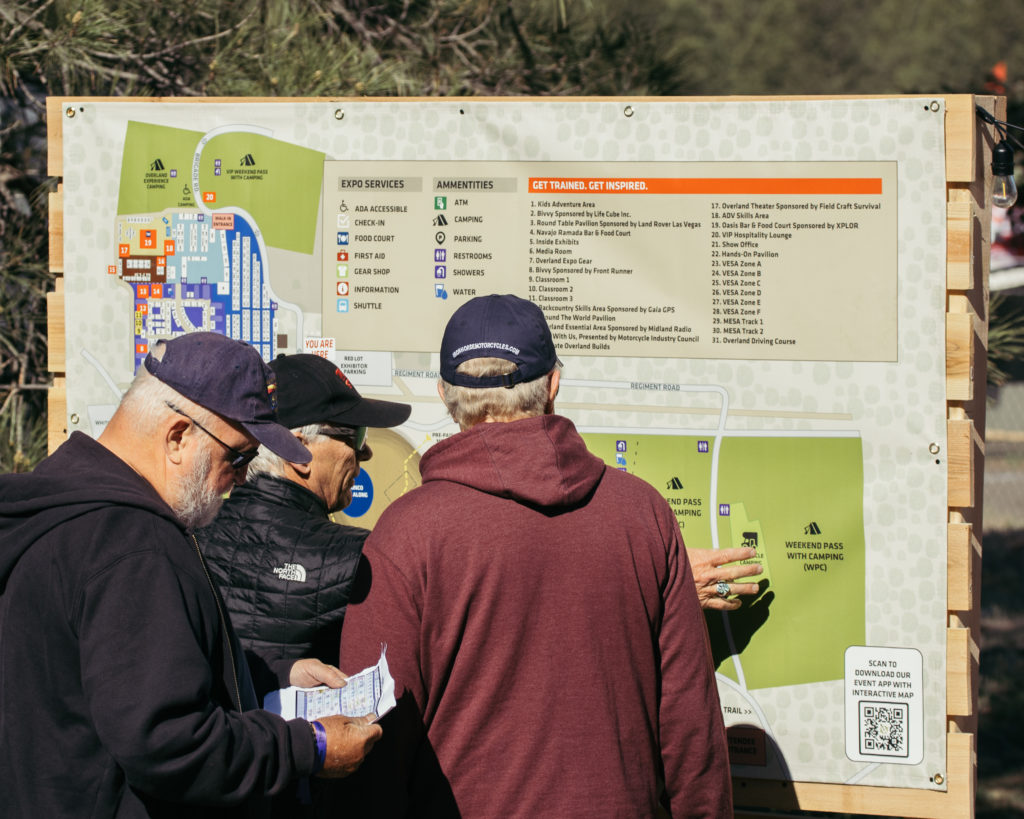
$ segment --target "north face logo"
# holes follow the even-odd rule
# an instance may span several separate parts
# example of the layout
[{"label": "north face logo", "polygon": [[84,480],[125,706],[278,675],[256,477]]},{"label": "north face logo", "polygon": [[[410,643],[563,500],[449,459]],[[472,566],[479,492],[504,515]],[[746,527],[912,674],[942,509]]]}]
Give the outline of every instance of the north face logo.
[{"label": "north face logo", "polygon": [[282,567],[274,568],[273,571],[280,579],[298,582],[306,582],[306,570],[301,564],[287,563]]}]

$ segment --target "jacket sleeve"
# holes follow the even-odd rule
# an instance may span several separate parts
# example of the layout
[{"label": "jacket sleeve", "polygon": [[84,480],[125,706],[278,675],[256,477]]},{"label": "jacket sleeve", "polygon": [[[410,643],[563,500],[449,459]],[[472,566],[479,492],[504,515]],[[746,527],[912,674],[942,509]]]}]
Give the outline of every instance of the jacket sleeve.
[{"label": "jacket sleeve", "polygon": [[101,536],[124,538],[119,557],[102,567],[83,584],[71,619],[78,627],[83,697],[102,745],[123,770],[128,783],[138,791],[160,799],[183,803],[228,804],[282,790],[293,778],[311,773],[314,765],[314,748],[308,723],[298,720],[287,722],[268,712],[228,710],[219,703],[239,701],[225,647],[224,625],[198,556],[173,525],[125,514]]},{"label": "jacket sleeve", "polygon": [[668,571],[660,636],[662,689],[659,707],[659,726],[666,785],[673,816],[725,817],[733,815],[731,777],[724,726],[705,623],[699,604],[692,572],[677,524],[667,505],[657,516],[668,547]]}]

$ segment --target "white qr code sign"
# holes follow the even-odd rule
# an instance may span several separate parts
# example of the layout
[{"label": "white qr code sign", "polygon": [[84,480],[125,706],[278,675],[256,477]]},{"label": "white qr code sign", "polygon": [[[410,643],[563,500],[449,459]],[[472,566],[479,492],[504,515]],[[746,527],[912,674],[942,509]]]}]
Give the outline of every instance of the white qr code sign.
[{"label": "white qr code sign", "polygon": [[851,760],[913,765],[922,762],[924,748],[922,692],[923,688],[923,665],[921,653],[915,649],[860,646],[850,646],[845,653],[846,754]]}]

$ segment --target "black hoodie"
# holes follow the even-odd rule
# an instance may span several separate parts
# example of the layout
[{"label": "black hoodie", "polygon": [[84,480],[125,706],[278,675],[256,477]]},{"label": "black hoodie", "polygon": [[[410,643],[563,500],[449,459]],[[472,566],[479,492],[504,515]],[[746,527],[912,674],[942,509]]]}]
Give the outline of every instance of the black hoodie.
[{"label": "black hoodie", "polygon": [[0,815],[7,817],[116,817],[201,815],[226,816],[267,794],[280,792],[293,778],[310,774],[315,761],[309,725],[303,721],[285,722],[266,712],[247,709],[256,703],[235,637],[221,612],[222,606],[194,541],[150,484],[103,446],[79,432],[29,475],[0,475],[0,783]]}]

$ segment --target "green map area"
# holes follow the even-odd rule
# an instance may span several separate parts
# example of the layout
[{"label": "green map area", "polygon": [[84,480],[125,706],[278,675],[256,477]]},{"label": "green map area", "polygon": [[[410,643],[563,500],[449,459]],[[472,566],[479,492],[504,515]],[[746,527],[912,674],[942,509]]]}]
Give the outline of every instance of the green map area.
[{"label": "green map area", "polygon": [[310,255],[314,252],[325,154],[242,128],[213,136],[203,145],[204,133],[132,121],[127,124],[121,171],[118,202],[118,215],[157,213],[170,209],[199,208],[192,186],[193,165],[197,149],[202,148],[198,179],[203,209],[214,212],[226,208],[242,209],[260,230],[267,245]]},{"label": "green map area", "polygon": [[202,136],[200,132],[131,121],[127,123],[118,193],[117,215],[157,213],[170,209],[196,207],[190,183],[194,152]]},{"label": "green map area", "polygon": [[719,671],[749,689],[811,683],[844,678],[844,649],[865,643],[865,547],[863,517],[863,458],[861,442],[857,437],[727,436],[722,440],[718,454],[716,497],[711,498],[715,439],[711,436],[668,436],[600,433],[583,435],[590,449],[607,463],[641,477],[660,490],[676,514],[688,549],[713,547],[711,526],[717,527],[718,547],[750,546],[756,548],[765,573],[752,579],[761,583],[763,592],[737,612],[707,618]]},{"label": "green map area", "polygon": [[218,199],[208,207],[242,207],[260,227],[267,245],[306,254],[314,253],[320,192],[323,181],[324,154],[258,134],[236,131],[212,137],[204,148],[199,177],[202,191],[214,191]]}]

